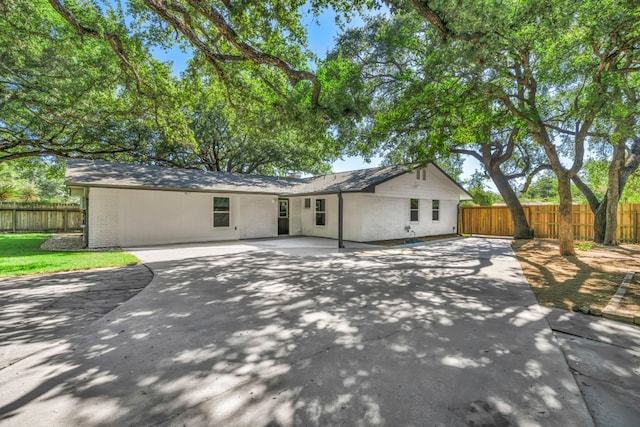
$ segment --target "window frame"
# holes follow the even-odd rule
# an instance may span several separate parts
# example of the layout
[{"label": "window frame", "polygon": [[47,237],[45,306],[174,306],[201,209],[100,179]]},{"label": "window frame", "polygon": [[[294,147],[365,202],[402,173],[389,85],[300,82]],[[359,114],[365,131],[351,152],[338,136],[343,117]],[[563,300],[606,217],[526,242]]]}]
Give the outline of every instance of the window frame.
[{"label": "window frame", "polygon": [[[409,212],[410,222],[416,223],[419,222],[420,215],[419,210],[420,212],[420,200],[416,198],[410,198],[409,208]],[[414,201],[416,202],[416,207],[412,206]],[[415,220],[414,217],[414,212],[415,214]]]},{"label": "window frame", "polygon": [[438,199],[433,199],[432,202],[432,221],[436,222],[440,220],[439,218],[440,206],[440,200]]},{"label": "window frame", "polygon": [[[214,196],[212,199],[213,204],[212,217],[212,224],[213,228],[229,228],[231,225],[231,220],[230,216],[231,212],[231,198],[227,196]],[[216,206],[216,199],[227,199],[226,206],[226,210]],[[226,215],[226,225],[222,224],[218,225],[216,219],[217,215]]]},{"label": "window frame", "polygon": [[311,198],[304,198],[304,208],[306,209],[310,209],[311,207]]},{"label": "window frame", "polygon": [[[289,219],[289,199],[278,199],[278,218],[285,219]],[[282,209],[283,206],[285,206],[285,210]],[[283,213],[285,214],[283,217]]]},{"label": "window frame", "polygon": [[[326,198],[321,198],[319,199],[315,199],[314,220],[314,225],[317,227],[326,227]],[[322,218],[321,224],[317,223],[319,218]]]}]

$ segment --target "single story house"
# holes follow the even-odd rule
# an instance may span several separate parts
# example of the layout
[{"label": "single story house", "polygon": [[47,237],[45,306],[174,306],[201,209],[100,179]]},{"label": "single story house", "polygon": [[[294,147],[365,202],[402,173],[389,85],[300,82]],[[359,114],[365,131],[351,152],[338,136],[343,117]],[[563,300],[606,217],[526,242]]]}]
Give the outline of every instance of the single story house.
[{"label": "single story house", "polygon": [[362,242],[411,237],[418,236],[458,233],[458,205],[461,200],[472,199],[470,195],[435,164],[431,163],[424,167],[388,166],[302,178],[219,173],[150,166],[133,165],[87,160],[68,160],[65,182],[74,196],[80,196],[85,214],[85,241],[89,248],[197,242],[275,237],[279,235],[315,236]]}]

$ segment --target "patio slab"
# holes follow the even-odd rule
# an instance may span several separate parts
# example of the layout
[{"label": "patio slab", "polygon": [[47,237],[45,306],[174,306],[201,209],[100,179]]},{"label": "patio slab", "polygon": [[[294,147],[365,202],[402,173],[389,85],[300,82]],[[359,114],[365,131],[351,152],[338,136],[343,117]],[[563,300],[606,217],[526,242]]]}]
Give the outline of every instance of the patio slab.
[{"label": "patio slab", "polygon": [[53,274],[0,279],[0,370],[30,355],[60,342],[65,342],[71,335],[81,334],[87,326],[136,294],[152,281],[153,273],[143,265],[126,267],[57,273]]},{"label": "patio slab", "polygon": [[601,426],[636,427],[640,419],[640,327],[577,313],[545,308],[549,322],[557,338],[597,425]]},{"label": "patio slab", "polygon": [[385,425],[590,426],[592,419],[545,316],[535,299],[506,240],[472,238],[426,244],[417,248],[361,250],[304,257],[258,248],[218,247],[204,256],[195,246],[191,254],[159,253],[160,248],[135,251],[155,273],[154,280],[140,293],[85,329],[84,333],[0,370],[0,425],[252,425]]}]

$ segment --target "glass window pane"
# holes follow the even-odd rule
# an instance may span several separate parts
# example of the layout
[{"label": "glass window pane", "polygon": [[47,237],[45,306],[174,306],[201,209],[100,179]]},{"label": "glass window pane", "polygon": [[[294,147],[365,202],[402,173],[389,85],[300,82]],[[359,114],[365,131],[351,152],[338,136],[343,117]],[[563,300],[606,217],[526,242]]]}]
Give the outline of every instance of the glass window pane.
[{"label": "glass window pane", "polygon": [[419,200],[417,199],[411,199],[411,209],[418,209],[419,207]]},{"label": "glass window pane", "polygon": [[230,203],[230,199],[227,197],[214,197],[214,211],[229,211]]},{"label": "glass window pane", "polygon": [[229,227],[230,217],[229,213],[214,213],[214,227]]},{"label": "glass window pane", "polygon": [[439,212],[438,210],[434,210],[432,213],[432,220],[434,221],[438,221],[439,219]]},{"label": "glass window pane", "polygon": [[325,222],[325,213],[316,213],[316,225],[322,226],[326,225]]},{"label": "glass window pane", "polygon": [[324,212],[325,210],[325,199],[316,199],[316,211],[320,212]]},{"label": "glass window pane", "polygon": [[433,200],[432,203],[432,209],[439,209],[439,200]]},{"label": "glass window pane", "polygon": [[309,198],[305,198],[304,201],[304,207],[306,208],[310,208],[311,206],[311,199]]},{"label": "glass window pane", "polygon": [[410,213],[410,221],[415,222],[419,221],[419,217],[418,212],[417,210],[411,210]]},{"label": "glass window pane", "polygon": [[279,202],[279,216],[283,218],[287,218],[288,216],[288,201],[284,201],[284,200]]}]

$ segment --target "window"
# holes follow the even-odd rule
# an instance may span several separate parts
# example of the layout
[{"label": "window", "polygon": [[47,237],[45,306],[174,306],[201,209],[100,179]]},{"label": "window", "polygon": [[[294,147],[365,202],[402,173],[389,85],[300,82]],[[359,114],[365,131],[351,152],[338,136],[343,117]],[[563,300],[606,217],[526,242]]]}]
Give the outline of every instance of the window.
[{"label": "window", "polygon": [[419,199],[410,199],[410,221],[413,222],[418,222],[419,220]]},{"label": "window", "polygon": [[305,208],[309,209],[311,206],[311,199],[309,198],[305,198],[304,201],[304,208]]},{"label": "window", "polygon": [[439,200],[433,200],[432,203],[432,220],[435,221],[439,221]]},{"label": "window", "polygon": [[325,199],[316,199],[315,204],[315,225],[318,226],[325,226],[326,224],[326,210]]},{"label": "window", "polygon": [[289,216],[289,201],[284,199],[283,200],[279,200],[279,217],[282,218],[288,218]]},{"label": "window", "polygon": [[230,199],[227,197],[213,197],[213,227],[229,227],[230,223]]}]

